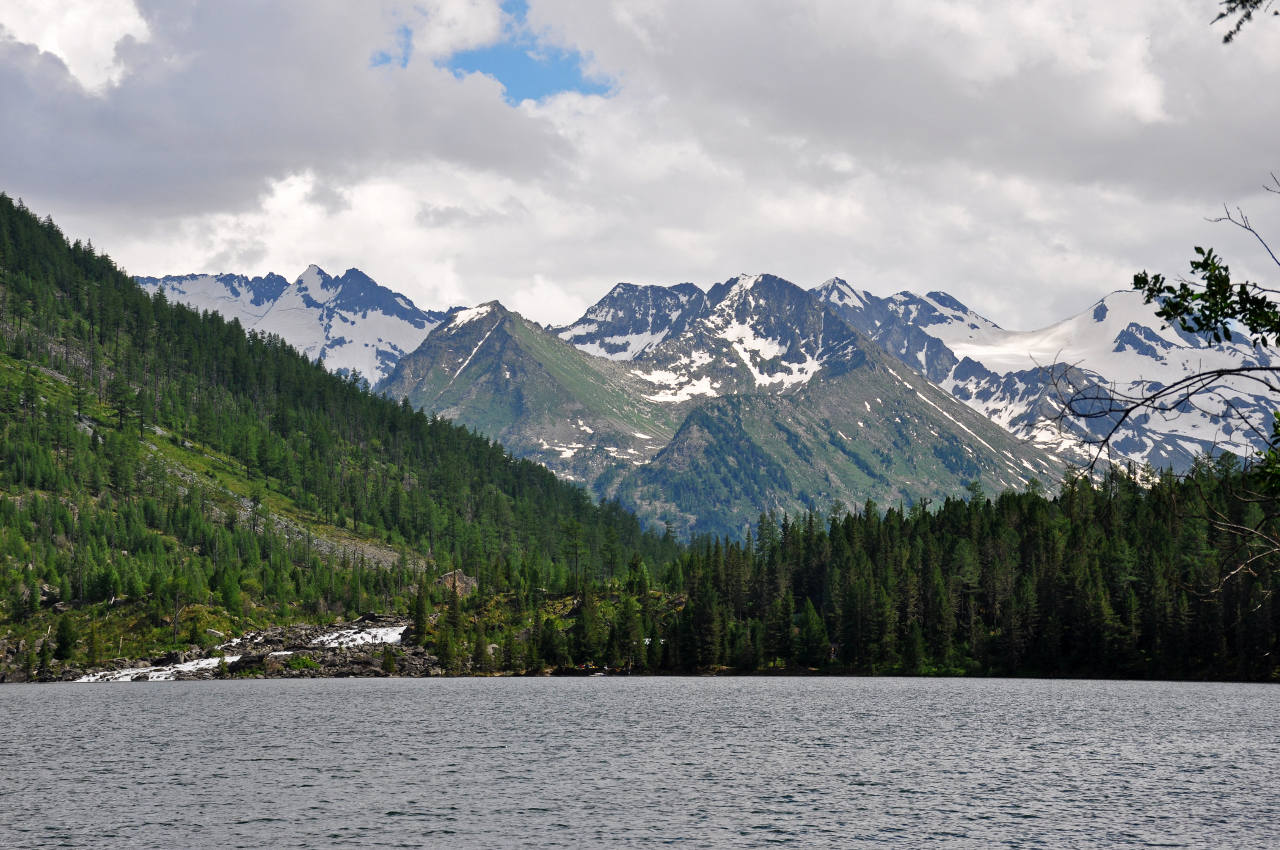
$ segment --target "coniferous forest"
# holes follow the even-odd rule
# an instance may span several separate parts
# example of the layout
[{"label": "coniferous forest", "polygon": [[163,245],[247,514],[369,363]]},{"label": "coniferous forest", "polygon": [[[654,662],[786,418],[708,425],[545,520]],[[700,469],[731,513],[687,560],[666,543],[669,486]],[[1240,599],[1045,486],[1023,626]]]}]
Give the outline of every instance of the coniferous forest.
[{"label": "coniferous forest", "polygon": [[0,194],[0,675],[9,680],[49,679],[116,660],[148,658],[274,625],[337,622],[372,612],[404,617],[413,623],[407,639],[431,653],[444,673],[539,672],[577,668],[650,672],[763,671],[1275,680],[1280,675],[1276,556],[1230,526],[1277,528],[1275,499],[1245,497],[1252,472],[1234,459],[1205,460],[1185,477],[1133,469],[1069,478],[1052,493],[1038,486],[988,497],[977,488],[941,504],[841,509],[795,517],[763,516],[749,538],[681,541],[642,525],[616,503],[593,504],[585,491],[509,454],[489,439],[368,392],[359,382],[331,375],[275,337],[246,334],[239,324],[145,295],[108,257],[81,243],[69,244],[55,223]]}]

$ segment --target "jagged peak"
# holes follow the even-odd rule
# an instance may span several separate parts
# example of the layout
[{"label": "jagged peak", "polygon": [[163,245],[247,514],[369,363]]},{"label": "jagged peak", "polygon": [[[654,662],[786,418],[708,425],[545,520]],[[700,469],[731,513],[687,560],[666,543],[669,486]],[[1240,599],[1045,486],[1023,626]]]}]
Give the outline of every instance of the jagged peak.
[{"label": "jagged peak", "polygon": [[476,321],[481,320],[495,313],[503,317],[510,315],[510,311],[505,308],[498,300],[491,300],[469,308],[458,308],[450,313],[443,324],[451,328],[458,328]]},{"label": "jagged peak", "polygon": [[702,289],[690,282],[683,282],[669,286],[658,284],[637,284],[629,282],[617,282],[597,304],[619,297],[629,297],[642,293],[652,294],[663,293],[674,293],[686,300],[691,297],[704,294]]},{"label": "jagged peak", "polygon": [[832,277],[815,287],[812,291],[822,300],[837,306],[849,306],[856,305],[862,307],[869,305],[872,296],[868,292],[854,288],[848,281],[840,277]]},{"label": "jagged peak", "polygon": [[295,279],[293,285],[301,289],[309,289],[314,286],[318,286],[322,288],[328,287],[333,278],[329,275],[320,267],[316,264],[312,263]]},{"label": "jagged peak", "polygon": [[640,290],[642,287],[636,284],[628,282],[617,282],[608,292],[604,297],[606,298],[616,297],[630,294]]},{"label": "jagged peak", "polygon": [[350,267],[335,279],[348,283],[356,282],[363,285],[369,285],[382,288],[371,276],[356,267]]},{"label": "jagged peak", "polygon": [[985,328],[991,330],[1000,330],[999,326],[991,320],[975,312],[953,296],[938,290],[930,291],[922,295],[908,290],[904,290],[887,297],[884,301],[907,322],[925,328],[941,325],[957,324],[973,329]]},{"label": "jagged peak", "polygon": [[761,287],[772,289],[794,289],[803,293],[801,288],[785,279],[769,273],[750,274],[742,273],[713,286],[707,294],[708,301],[713,305],[719,305],[728,300],[736,300]]},{"label": "jagged peak", "polygon": [[753,290],[762,285],[772,285],[784,284],[788,286],[795,286],[790,281],[768,272],[759,273],[741,273],[725,282],[729,285],[729,291],[745,292]]},{"label": "jagged peak", "polygon": [[957,299],[945,292],[938,290],[926,292],[926,297],[936,305],[957,311],[963,313],[971,313],[971,310]]}]

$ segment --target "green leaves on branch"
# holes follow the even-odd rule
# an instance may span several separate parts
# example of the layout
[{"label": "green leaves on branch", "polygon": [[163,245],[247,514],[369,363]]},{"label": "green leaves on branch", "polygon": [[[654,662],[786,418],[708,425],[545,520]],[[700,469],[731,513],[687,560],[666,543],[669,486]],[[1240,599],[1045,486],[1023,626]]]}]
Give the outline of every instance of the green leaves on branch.
[{"label": "green leaves on branch", "polygon": [[1134,275],[1133,288],[1142,292],[1146,303],[1158,302],[1157,316],[1169,322],[1176,322],[1183,331],[1206,334],[1217,343],[1233,341],[1232,324],[1243,328],[1250,334],[1253,345],[1280,345],[1280,306],[1271,300],[1267,290],[1252,282],[1232,283],[1229,269],[1212,249],[1195,247],[1196,258],[1191,261],[1191,270],[1203,282],[1198,284],[1183,280],[1171,285],[1161,273],[1152,275],[1145,271]]},{"label": "green leaves on branch", "polygon": [[[1156,315],[1168,322],[1176,322],[1183,331],[1204,334],[1217,343],[1234,340],[1232,328],[1247,332],[1253,345],[1259,347],[1280,346],[1280,304],[1273,300],[1274,291],[1248,281],[1237,283],[1232,282],[1229,268],[1212,249],[1197,247],[1190,265],[1193,273],[1200,278],[1199,284],[1182,279],[1175,285],[1168,282],[1163,275],[1144,272],[1134,275],[1133,287],[1143,293],[1145,303],[1159,303]],[[1267,450],[1262,452],[1258,470],[1265,492],[1280,492],[1280,415],[1272,422],[1272,433]],[[1253,232],[1245,218],[1242,226]]]}]

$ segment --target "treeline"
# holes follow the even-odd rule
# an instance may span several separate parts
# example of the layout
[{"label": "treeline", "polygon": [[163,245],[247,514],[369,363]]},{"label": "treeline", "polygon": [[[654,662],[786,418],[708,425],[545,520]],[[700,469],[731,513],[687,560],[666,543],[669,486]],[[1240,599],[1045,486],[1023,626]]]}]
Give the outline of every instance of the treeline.
[{"label": "treeline", "polygon": [[[643,563],[616,580],[578,593],[573,611],[559,618],[516,612],[517,640],[505,635],[504,664],[518,671],[549,665],[619,667],[656,672],[815,670],[863,674],[926,674],[1275,680],[1280,674],[1276,559],[1226,527],[1262,524],[1275,534],[1275,505],[1237,498],[1248,475],[1229,459],[1200,466],[1186,479],[1167,475],[1144,487],[1132,474],[1117,470],[1098,483],[1076,477],[1051,498],[1036,487],[990,500],[975,489],[968,500],[949,499],[935,508],[881,509],[873,504],[824,519],[812,514],[792,520],[762,516],[755,532],[744,544],[716,538],[697,542],[652,583]],[[478,632],[458,647],[459,618],[423,638],[438,641],[461,672],[469,649],[504,632],[491,600],[477,599],[470,608]]]},{"label": "treeline", "polygon": [[1049,499],[1037,488],[996,498],[949,499],[934,510],[867,507],[824,521],[812,515],[796,521],[762,519],[753,542],[702,542],[681,558],[668,585],[686,594],[688,603],[661,631],[667,645],[663,665],[683,670],[722,665],[753,671],[791,664],[864,673],[969,673],[985,675],[1110,676],[1153,678],[1269,679],[1280,674],[1276,558],[1231,529],[1269,523],[1276,532],[1276,504],[1238,499],[1247,475],[1230,459],[1199,466],[1185,479],[1167,475],[1145,487],[1131,474],[1115,470],[1097,485],[1084,476],[1067,481],[1058,496]]}]

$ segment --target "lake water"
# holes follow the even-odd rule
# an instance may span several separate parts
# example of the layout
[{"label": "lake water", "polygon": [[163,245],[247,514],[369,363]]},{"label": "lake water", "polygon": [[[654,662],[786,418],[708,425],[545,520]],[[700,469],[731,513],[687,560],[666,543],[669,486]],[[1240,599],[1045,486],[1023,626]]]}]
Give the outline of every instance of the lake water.
[{"label": "lake water", "polygon": [[656,845],[854,847],[880,844],[987,847],[1249,847],[1280,846],[1280,689],[1264,685],[1069,681],[816,678],[597,678],[577,679],[329,680],[0,686],[0,847],[570,847]]}]

